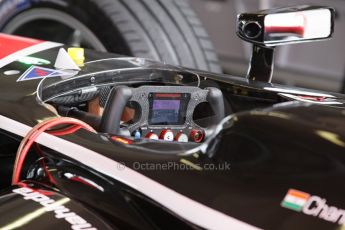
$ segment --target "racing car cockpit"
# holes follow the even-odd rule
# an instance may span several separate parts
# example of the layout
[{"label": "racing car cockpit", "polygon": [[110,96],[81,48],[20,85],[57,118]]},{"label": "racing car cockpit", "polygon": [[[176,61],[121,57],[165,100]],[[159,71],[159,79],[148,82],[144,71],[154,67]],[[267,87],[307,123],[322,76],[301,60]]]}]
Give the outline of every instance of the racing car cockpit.
[{"label": "racing car cockpit", "polygon": [[200,143],[208,139],[217,126],[228,115],[239,112],[271,106],[280,102],[289,101],[299,101],[333,105],[344,104],[336,100],[337,96],[298,89],[291,90],[287,87],[271,84],[273,68],[273,57],[274,47],[278,45],[326,39],[330,38],[333,32],[333,9],[304,6],[293,8],[294,11],[312,15],[324,12],[324,22],[323,29],[319,31],[319,25],[308,23],[308,27],[303,27],[308,33],[301,35],[288,26],[276,19],[294,18],[300,18],[298,13],[292,14],[285,8],[279,10],[265,11],[255,14],[241,14],[238,18],[238,36],[244,40],[253,43],[253,52],[247,78],[230,77],[225,75],[214,75],[210,73],[172,66],[141,58],[113,57],[102,59],[95,57],[90,59],[80,71],[72,72],[60,77],[49,78],[43,79],[37,90],[40,101],[51,104],[61,116],[75,117],[89,124],[96,130],[101,133],[129,138],[133,140],[144,140],[166,142]]},{"label": "racing car cockpit", "polygon": [[207,139],[213,129],[225,116],[224,102],[222,91],[205,83],[205,79],[192,71],[169,66],[139,58],[112,58],[104,60],[88,62],[81,72],[76,75],[72,71],[70,76],[58,78],[48,78],[43,80],[39,86],[39,94],[40,100],[54,106],[58,113],[63,116],[75,117],[87,123],[101,133],[129,138],[133,140],[145,139],[155,141],[200,143]]},{"label": "racing car cockpit", "polygon": [[[3,100],[1,121],[3,136],[1,173],[1,188],[7,189],[0,197],[2,226],[9,228],[37,226],[41,227],[70,225],[72,218],[83,228],[106,229],[95,225],[95,217],[112,229],[226,229],[230,226],[235,229],[258,228],[288,229],[325,227],[328,220],[330,229],[339,228],[338,223],[325,217],[330,213],[328,203],[344,205],[342,181],[344,174],[344,134],[345,96],[338,94],[284,86],[271,83],[273,66],[273,46],[282,43],[292,43],[314,39],[326,39],[332,35],[334,14],[333,9],[302,6],[292,8],[239,15],[238,35],[254,43],[253,53],[247,78],[212,73],[168,65],[140,58],[131,58],[85,50],[87,63],[77,70],[56,67],[61,49],[52,49],[41,53],[41,57],[53,55],[56,60],[53,71],[36,79],[29,75],[32,67],[20,67],[24,74],[18,78],[4,75],[18,67],[19,63],[10,64],[10,69],[4,69],[2,90],[13,99]],[[308,216],[296,215],[297,208],[285,204],[290,191],[302,194],[304,198],[316,193],[328,200],[312,195],[321,201],[319,219]],[[314,19],[318,19],[323,11],[325,20],[315,20],[317,28],[326,27],[325,32],[314,36],[301,32],[300,21],[309,26]],[[339,224],[343,224],[343,209],[339,209]],[[294,22],[292,26],[285,26],[286,21]],[[10,92],[17,86],[20,92]],[[261,212],[264,204],[267,213]],[[315,208],[310,204],[307,211]],[[308,11],[303,17],[300,12]],[[248,216],[248,210],[255,214]],[[272,217],[280,221],[271,221]],[[313,20],[305,20],[309,16]]]}]

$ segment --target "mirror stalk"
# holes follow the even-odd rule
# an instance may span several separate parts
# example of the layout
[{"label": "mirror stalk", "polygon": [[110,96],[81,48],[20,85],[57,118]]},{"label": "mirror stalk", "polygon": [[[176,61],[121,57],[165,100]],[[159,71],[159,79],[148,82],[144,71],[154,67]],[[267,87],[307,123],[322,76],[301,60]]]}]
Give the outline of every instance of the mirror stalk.
[{"label": "mirror stalk", "polygon": [[271,83],[273,73],[274,65],[274,47],[264,47],[254,44],[253,45],[252,54],[247,74],[247,79],[255,81],[259,81]]}]

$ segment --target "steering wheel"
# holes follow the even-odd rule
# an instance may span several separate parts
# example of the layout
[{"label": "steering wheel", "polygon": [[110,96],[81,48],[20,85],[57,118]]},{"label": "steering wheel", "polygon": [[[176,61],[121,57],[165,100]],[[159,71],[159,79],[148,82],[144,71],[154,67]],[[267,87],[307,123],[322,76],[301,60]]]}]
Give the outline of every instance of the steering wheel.
[{"label": "steering wheel", "polygon": [[[106,104],[104,110],[99,129],[100,132],[109,133],[115,135],[121,135],[120,124],[122,114],[128,102],[133,101],[137,102],[141,108],[141,117],[137,123],[129,126],[129,130],[130,134],[134,130],[142,129],[145,135],[148,134],[146,130],[169,129],[183,130],[185,132],[190,132],[195,129],[199,130],[203,129],[193,122],[193,112],[198,105],[204,102],[208,102],[215,114],[212,117],[212,122],[208,125],[212,126],[218,124],[225,116],[223,96],[221,91],[219,89],[211,87],[203,89],[197,87],[185,86],[144,86],[136,88],[132,88],[125,86],[117,86],[112,89],[110,93]],[[172,102],[178,102],[178,110],[180,114],[176,115],[183,118],[180,123],[154,124],[152,122],[152,118],[154,111],[155,100],[161,104],[158,106],[167,106]],[[164,114],[158,116],[159,121],[163,117],[167,119],[171,114],[166,115]],[[163,130],[159,130],[160,134]],[[170,99],[166,97],[172,97]]]}]

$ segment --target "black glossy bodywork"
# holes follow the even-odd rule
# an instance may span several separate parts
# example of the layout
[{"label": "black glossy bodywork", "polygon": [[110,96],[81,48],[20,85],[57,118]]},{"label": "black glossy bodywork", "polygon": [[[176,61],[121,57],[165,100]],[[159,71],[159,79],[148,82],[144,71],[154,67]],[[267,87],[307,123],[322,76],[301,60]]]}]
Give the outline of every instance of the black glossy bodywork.
[{"label": "black glossy bodywork", "polygon": [[[345,175],[345,124],[344,95],[292,88],[266,83],[255,82],[248,79],[178,68],[179,73],[186,76],[181,85],[194,85],[194,81],[189,81],[191,72],[200,76],[200,88],[215,87],[222,91],[227,118],[220,123],[212,136],[199,149],[196,143],[176,143],[154,142],[144,139],[134,141],[130,144],[124,144],[106,134],[95,134],[83,130],[67,135],[62,138],[94,151],[111,160],[117,161],[147,177],[197,202],[256,227],[268,229],[338,229],[340,225],[281,207],[281,203],[290,188],[296,189],[325,198],[328,204],[341,208],[345,208],[343,179]],[[69,208],[99,229],[202,229],[197,223],[192,223],[168,209],[161,204],[139,192],[132,186],[108,176],[84,164],[56,151],[40,146],[44,156],[44,161],[55,183],[48,182],[46,176],[40,172],[40,165],[34,156],[38,150],[32,150],[33,157],[28,160],[23,182],[19,187],[29,187],[51,193],[54,199],[70,199]],[[29,67],[15,62],[1,69],[0,100],[0,114],[13,120],[32,126],[43,120],[58,116],[37,99],[36,91],[40,82],[39,80],[16,82],[18,76],[4,76],[3,71],[16,69],[23,72]],[[22,137],[1,128],[1,160],[1,174],[2,188],[7,187],[0,198],[0,217],[0,228],[12,223],[15,219],[36,212],[40,207],[35,201],[25,200],[19,195],[13,193],[14,186],[9,189],[10,166],[13,162],[16,150]],[[79,74],[81,78],[65,83],[68,87],[87,86],[95,86],[104,79],[110,78],[116,83],[131,85],[167,84],[170,78],[160,73],[155,77],[151,74],[146,74],[147,68],[139,69],[135,71],[93,72],[89,76],[87,66]],[[182,165],[187,161],[202,167],[212,164],[220,168],[211,170],[141,170],[136,168],[134,164],[153,164],[171,162]],[[49,224],[58,225],[60,229],[69,228],[65,221],[55,218],[50,211],[22,225],[27,228],[42,229]],[[282,93],[297,95],[322,95],[336,104],[331,105],[289,100]],[[59,49],[50,49],[34,56],[54,61]],[[85,51],[88,61],[117,56],[89,51]],[[99,71],[114,68],[109,63],[100,61],[98,65]],[[58,84],[50,89],[48,98],[54,94],[58,94],[60,89]],[[137,80],[129,83],[128,78]],[[26,207],[21,209],[15,207]]]}]

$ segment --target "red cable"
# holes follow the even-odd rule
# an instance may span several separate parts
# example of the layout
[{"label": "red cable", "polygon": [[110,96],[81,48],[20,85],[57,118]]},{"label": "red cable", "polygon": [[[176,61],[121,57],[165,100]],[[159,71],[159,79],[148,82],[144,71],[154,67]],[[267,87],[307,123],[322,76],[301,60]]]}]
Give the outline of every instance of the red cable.
[{"label": "red cable", "polygon": [[40,123],[33,127],[24,138],[21,143],[18,149],[15,162],[13,174],[12,179],[12,184],[17,184],[20,180],[20,175],[23,167],[24,161],[32,145],[36,140],[39,136],[41,134],[47,130],[55,126],[60,125],[74,125],[70,129],[66,129],[60,133],[56,131],[51,132],[58,135],[63,134],[69,131],[75,131],[81,128],[83,128],[92,132],[97,133],[91,126],[84,122],[73,118],[65,117],[57,117],[59,118],[54,118]]},{"label": "red cable", "polygon": [[15,164],[12,183],[16,183],[19,182],[20,176],[20,172],[21,172],[24,161],[25,158],[31,146],[42,132],[57,125],[66,124],[75,124],[79,126],[87,129],[91,131],[96,132],[89,125],[79,120],[71,118],[55,118],[41,123],[34,127],[27,135],[22,141],[17,153],[16,163]]},{"label": "red cable", "polygon": [[80,125],[74,125],[65,129],[60,130],[56,130],[47,132],[48,133],[55,136],[62,136],[70,134],[75,132],[82,128]]}]

